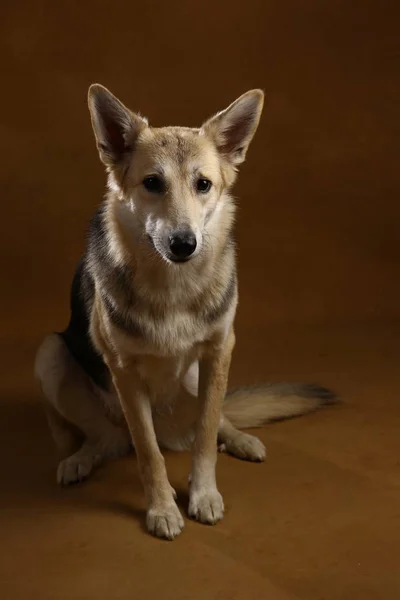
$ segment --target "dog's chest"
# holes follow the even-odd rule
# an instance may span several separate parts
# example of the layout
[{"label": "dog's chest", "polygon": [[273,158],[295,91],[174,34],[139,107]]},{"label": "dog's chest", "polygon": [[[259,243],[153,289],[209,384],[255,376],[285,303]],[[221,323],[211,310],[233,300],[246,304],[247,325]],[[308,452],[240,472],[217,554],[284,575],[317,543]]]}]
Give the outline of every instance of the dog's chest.
[{"label": "dog's chest", "polygon": [[173,281],[167,286],[154,289],[148,287],[145,281],[136,282],[134,300],[131,304],[125,303],[125,308],[122,319],[113,323],[123,327],[113,328],[113,339],[119,338],[117,344],[124,353],[155,356],[164,358],[185,357],[193,353],[194,348],[198,348],[211,339],[218,329],[224,330],[226,326],[226,314],[219,315],[210,320],[208,308],[210,300],[202,283],[190,277],[188,281],[180,280]]},{"label": "dog's chest", "polygon": [[169,356],[184,355],[188,353],[197,345],[205,341],[209,335],[209,328],[198,314],[182,307],[172,307],[161,312],[144,310],[140,312],[132,308],[132,316],[138,321],[141,340],[141,345],[151,354],[163,356]]},{"label": "dog's chest", "polygon": [[172,280],[168,286],[153,289],[143,285],[137,291],[134,302],[128,310],[128,315],[132,322],[137,324],[138,340],[141,339],[141,345],[151,354],[165,356],[179,356],[186,355],[195,345],[200,344],[208,339],[212,328],[205,320],[203,316],[203,307],[195,303],[202,290],[197,282],[181,280]]}]

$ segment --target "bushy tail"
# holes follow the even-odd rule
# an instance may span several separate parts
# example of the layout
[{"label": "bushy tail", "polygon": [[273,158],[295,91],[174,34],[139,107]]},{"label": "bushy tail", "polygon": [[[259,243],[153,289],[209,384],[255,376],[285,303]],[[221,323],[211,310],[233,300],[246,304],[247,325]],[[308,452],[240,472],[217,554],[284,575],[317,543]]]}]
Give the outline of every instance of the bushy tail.
[{"label": "bushy tail", "polygon": [[316,384],[290,383],[276,383],[235,389],[229,393],[223,406],[223,412],[233,425],[239,429],[257,427],[264,425],[268,422],[296,417],[316,410],[321,407],[334,403],[338,400],[336,395],[330,390]]}]

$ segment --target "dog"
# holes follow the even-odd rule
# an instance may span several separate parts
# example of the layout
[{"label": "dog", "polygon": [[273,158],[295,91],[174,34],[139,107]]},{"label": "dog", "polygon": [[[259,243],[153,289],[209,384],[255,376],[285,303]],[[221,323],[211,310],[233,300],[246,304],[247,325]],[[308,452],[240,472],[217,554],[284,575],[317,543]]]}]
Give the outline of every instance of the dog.
[{"label": "dog", "polygon": [[128,109],[107,88],[95,83],[89,88],[88,103],[99,156],[106,168],[109,190],[90,223],[85,253],[78,264],[72,284],[70,322],[64,331],[46,336],[36,354],[35,373],[43,391],[49,425],[58,448],[66,457],[58,465],[57,480],[62,486],[86,479],[95,467],[108,458],[126,455],[134,446],[147,503],[147,531],[160,538],[174,539],[185,526],[171,487],[160,448],[192,451],[188,516],[202,523],[215,524],[223,517],[224,503],[217,487],[215,470],[218,449],[241,459],[263,461],[266,449],[259,439],[239,430],[259,426],[269,421],[301,415],[335,401],[335,395],[320,385],[280,383],[227,392],[228,372],[235,342],[234,321],[238,300],[237,275],[233,232],[235,205],[230,192],[260,120],[264,98],[262,90],[250,90],[198,128],[174,127],[151,128],[146,118]]}]

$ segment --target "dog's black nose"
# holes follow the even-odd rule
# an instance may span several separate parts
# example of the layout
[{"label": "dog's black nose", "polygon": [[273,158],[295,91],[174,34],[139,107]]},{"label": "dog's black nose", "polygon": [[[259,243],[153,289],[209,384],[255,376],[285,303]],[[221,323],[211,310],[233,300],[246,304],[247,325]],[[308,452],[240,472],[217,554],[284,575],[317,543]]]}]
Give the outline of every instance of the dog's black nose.
[{"label": "dog's black nose", "polygon": [[169,238],[170,249],[172,254],[172,259],[177,261],[186,259],[193,254],[196,248],[197,244],[196,237],[192,231],[187,230],[176,232],[172,235]]}]

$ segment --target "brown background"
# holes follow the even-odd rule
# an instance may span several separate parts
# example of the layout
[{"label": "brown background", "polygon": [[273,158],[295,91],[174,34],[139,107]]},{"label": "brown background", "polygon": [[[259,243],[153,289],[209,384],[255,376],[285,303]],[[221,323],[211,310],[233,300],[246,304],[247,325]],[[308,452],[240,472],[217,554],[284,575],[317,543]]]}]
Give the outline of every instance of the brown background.
[{"label": "brown background", "polygon": [[[399,300],[399,96],[400,82],[399,13],[396,2],[316,0],[293,1],[113,2],[4,2],[1,9],[1,281],[2,394],[0,406],[2,532],[1,583],[5,599],[118,599],[133,598],[214,599],[253,598],[321,600],[399,598],[400,515]],[[262,87],[267,93],[265,113],[238,182],[241,304],[237,320],[238,343],[232,370],[232,382],[285,379],[316,379],[337,389],[344,397],[343,406],[296,421],[274,425],[259,433],[271,452],[265,465],[249,465],[221,456],[218,478],[228,506],[225,521],[213,529],[188,523],[182,537],[171,545],[152,539],[143,532],[143,505],[134,456],[106,466],[84,486],[61,492],[55,485],[56,457],[39,404],[40,396],[32,381],[33,352],[44,332],[62,328],[67,321],[69,286],[89,217],[103,194],[105,178],[95,150],[86,103],[87,87],[95,80],[105,85],[132,108],[148,116],[153,124],[195,125],[251,87]],[[181,505],[185,509],[188,455],[167,456],[172,483],[182,490]]]}]

